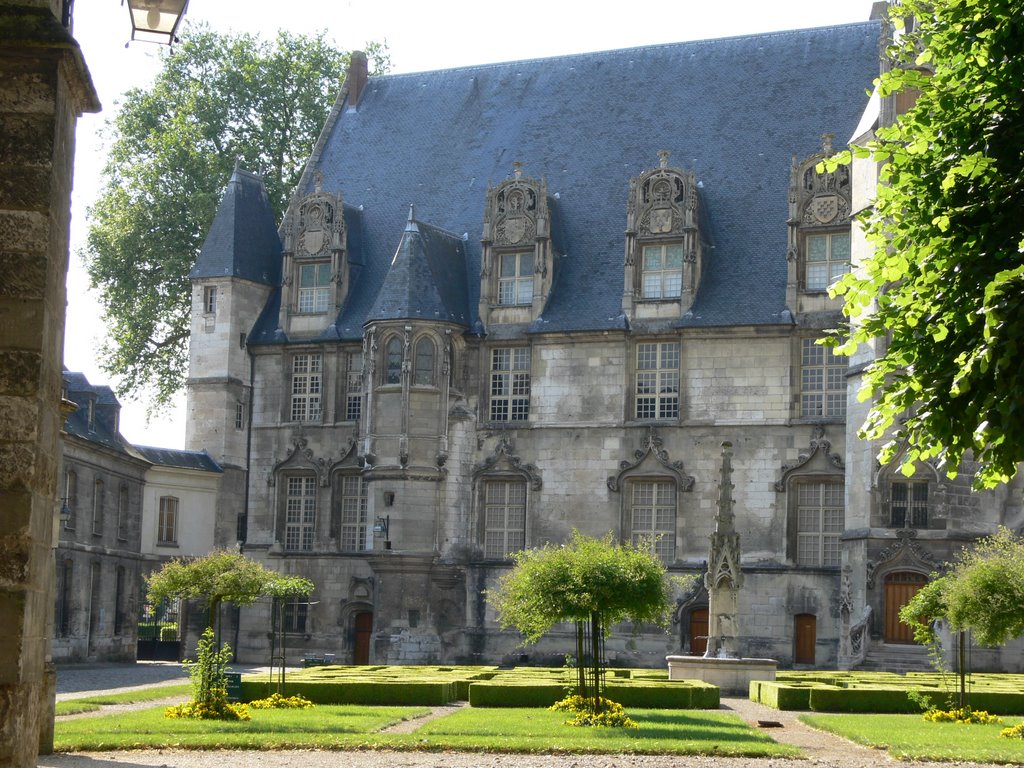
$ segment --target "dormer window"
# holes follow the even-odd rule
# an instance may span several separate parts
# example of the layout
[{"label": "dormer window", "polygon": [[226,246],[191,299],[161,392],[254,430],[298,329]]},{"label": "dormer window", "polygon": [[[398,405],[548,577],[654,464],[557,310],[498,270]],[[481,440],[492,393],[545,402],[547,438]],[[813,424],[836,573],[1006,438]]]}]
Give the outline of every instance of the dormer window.
[{"label": "dormer window", "polygon": [[848,167],[842,165],[834,171],[818,172],[817,164],[832,153],[831,135],[825,134],[822,151],[799,163],[793,158],[790,183],[789,252],[789,277],[788,304],[799,311],[824,310],[819,298],[810,297],[811,304],[804,306],[800,299],[801,294],[823,294],[851,268],[851,240],[850,233],[851,187]]},{"label": "dormer window", "polygon": [[331,271],[331,265],[326,262],[307,264],[301,264],[299,268],[299,279],[298,312],[303,313],[325,313],[330,309],[331,303],[330,285]]},{"label": "dormer window", "polygon": [[554,280],[553,246],[550,237],[550,215],[545,182],[522,176],[521,163],[513,163],[514,176],[487,190],[482,241],[482,262],[479,313],[483,323],[526,323],[539,317]]},{"label": "dormer window", "polygon": [[694,172],[668,167],[668,151],[661,151],[659,167],[644,173],[630,181],[627,217],[623,311],[628,315],[645,318],[676,318],[690,309],[700,282],[704,244],[699,224],[699,199]]},{"label": "dormer window", "polygon": [[681,242],[671,244],[649,245],[643,246],[641,298],[649,300],[670,299],[679,299],[681,294],[683,255],[683,248]]},{"label": "dormer window", "polygon": [[528,305],[532,303],[534,278],[533,273],[534,253],[532,252],[508,253],[499,255],[500,265],[500,271],[498,281],[498,304],[503,305]]}]

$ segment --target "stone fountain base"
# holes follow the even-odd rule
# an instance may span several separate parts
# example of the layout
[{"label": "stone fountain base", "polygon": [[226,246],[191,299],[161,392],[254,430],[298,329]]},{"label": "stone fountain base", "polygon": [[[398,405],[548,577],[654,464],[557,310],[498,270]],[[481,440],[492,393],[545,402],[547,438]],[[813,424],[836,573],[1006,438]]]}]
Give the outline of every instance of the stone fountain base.
[{"label": "stone fountain base", "polygon": [[750,680],[775,680],[778,661],[770,659],[744,658],[728,658],[693,656],[674,656],[667,656],[669,680],[697,679],[718,686],[722,694],[748,695]]}]

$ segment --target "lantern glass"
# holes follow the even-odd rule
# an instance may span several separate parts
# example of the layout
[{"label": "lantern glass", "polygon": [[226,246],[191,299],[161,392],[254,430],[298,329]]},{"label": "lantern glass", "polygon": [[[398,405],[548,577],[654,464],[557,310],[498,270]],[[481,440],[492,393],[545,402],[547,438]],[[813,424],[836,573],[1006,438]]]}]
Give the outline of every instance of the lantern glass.
[{"label": "lantern glass", "polygon": [[132,23],[132,40],[161,43],[169,45],[174,42],[178,28],[187,9],[188,0],[127,0]]}]

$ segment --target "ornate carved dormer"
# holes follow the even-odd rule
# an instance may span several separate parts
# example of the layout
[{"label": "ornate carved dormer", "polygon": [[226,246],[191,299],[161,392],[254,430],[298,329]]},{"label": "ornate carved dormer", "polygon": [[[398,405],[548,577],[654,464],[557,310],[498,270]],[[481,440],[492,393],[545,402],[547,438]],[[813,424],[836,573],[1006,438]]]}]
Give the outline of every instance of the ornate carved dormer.
[{"label": "ornate carved dormer", "polygon": [[699,287],[703,255],[703,239],[699,224],[699,196],[695,173],[668,166],[669,152],[662,149],[659,153],[659,167],[631,179],[628,199],[625,253],[625,286],[622,309],[629,317],[678,317],[690,310]]},{"label": "ornate carved dormer", "polygon": [[523,177],[521,163],[515,161],[513,177],[487,189],[482,240],[482,258],[479,315],[485,327],[491,323],[521,323],[535,320],[542,312],[554,279],[554,263],[551,239],[551,221],[545,181]]},{"label": "ornate carved dormer", "polygon": [[800,162],[793,156],[790,179],[787,259],[789,264],[787,300],[789,306],[799,311],[830,309],[819,301],[807,306],[806,296],[816,294],[818,299],[823,297],[829,286],[850,268],[851,183],[848,166],[840,166],[833,171],[818,171],[816,165],[833,153],[832,134],[823,134],[823,149]]},{"label": "ornate carved dormer", "polygon": [[322,188],[322,175],[317,172],[314,191],[291,204],[284,225],[284,256],[280,324],[290,333],[317,332],[335,319],[348,291],[350,280],[350,271],[347,256],[347,236],[341,195],[324,192]]}]

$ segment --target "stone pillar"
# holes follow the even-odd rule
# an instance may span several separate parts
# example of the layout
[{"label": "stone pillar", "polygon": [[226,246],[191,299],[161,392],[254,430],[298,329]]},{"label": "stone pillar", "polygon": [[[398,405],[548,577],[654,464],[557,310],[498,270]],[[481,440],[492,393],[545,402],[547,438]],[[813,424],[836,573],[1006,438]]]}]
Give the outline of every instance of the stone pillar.
[{"label": "stone pillar", "polygon": [[83,111],[97,111],[100,107],[79,48],[61,21],[62,3],[57,0],[0,0],[0,171],[0,464],[0,647],[0,768],[35,766],[41,738],[52,722],[53,685],[48,680],[51,616],[54,608],[52,551],[61,433],[61,374],[75,121]]}]

